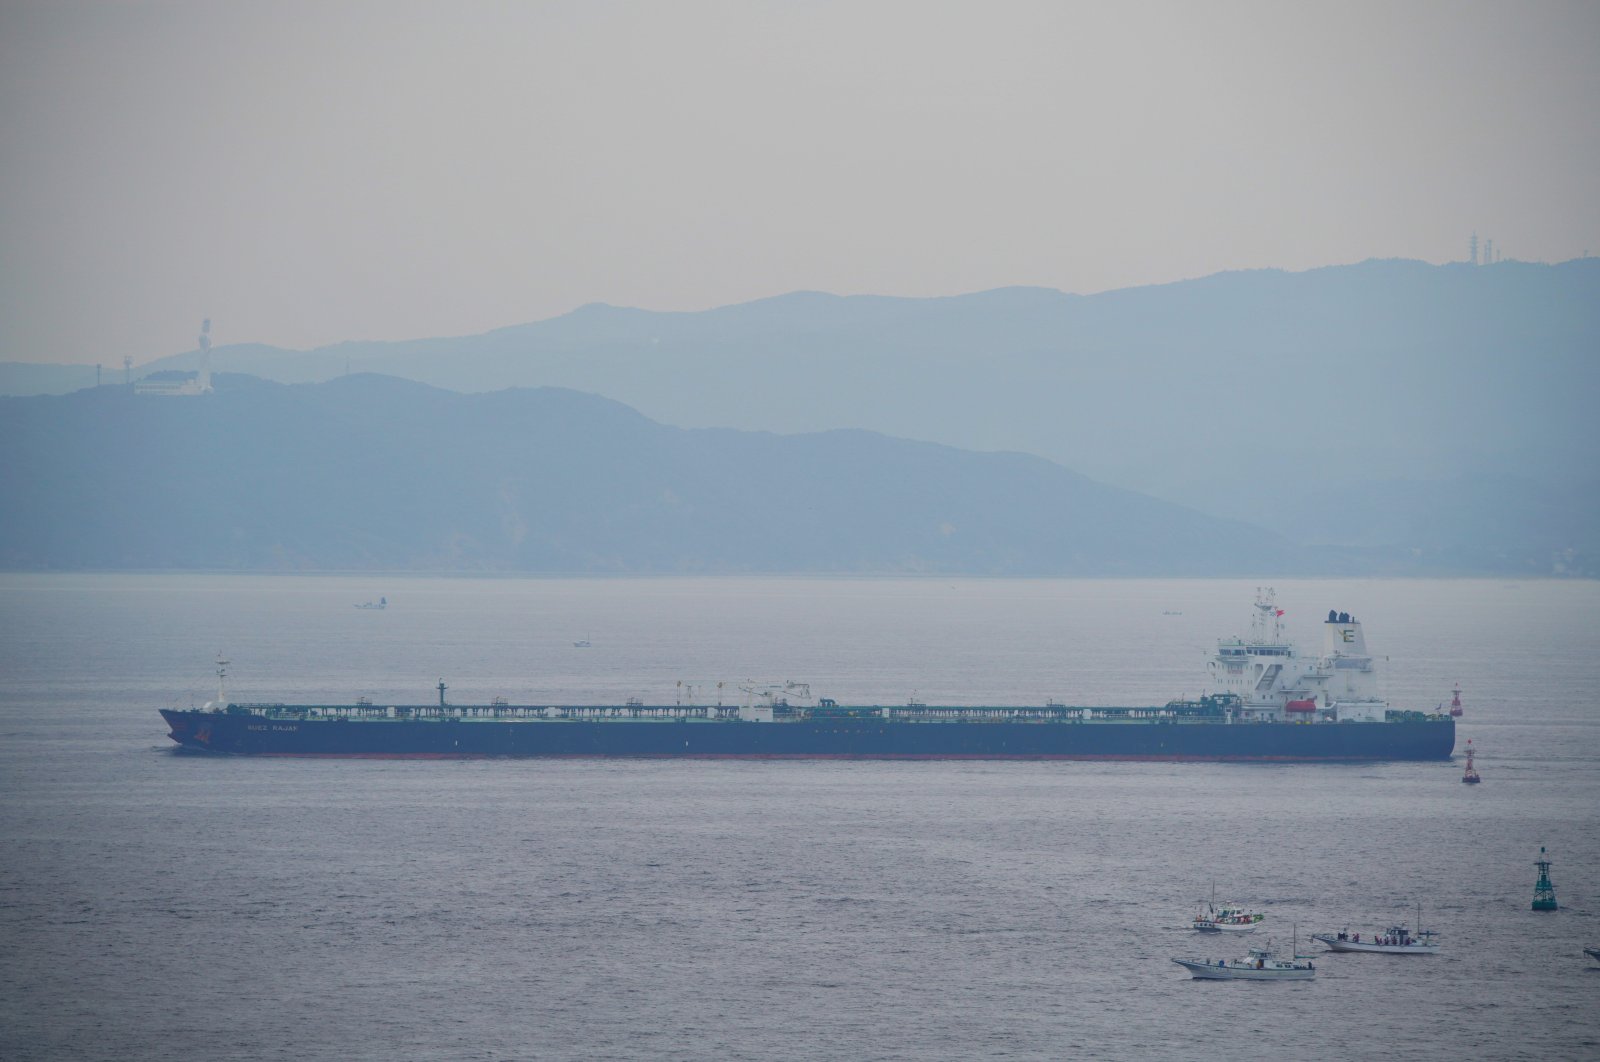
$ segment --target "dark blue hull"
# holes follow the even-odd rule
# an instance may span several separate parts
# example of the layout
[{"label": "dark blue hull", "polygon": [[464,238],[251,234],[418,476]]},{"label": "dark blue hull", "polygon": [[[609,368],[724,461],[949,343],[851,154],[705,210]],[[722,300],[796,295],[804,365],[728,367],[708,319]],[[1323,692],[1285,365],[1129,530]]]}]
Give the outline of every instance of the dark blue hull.
[{"label": "dark blue hull", "polygon": [[373,757],[627,757],[941,759],[1063,759],[1336,762],[1449,760],[1455,744],[1455,724],[1448,716],[1374,723],[1237,723],[1152,720],[1013,722],[958,721],[913,722],[872,719],[804,719],[769,722],[729,720],[660,720],[281,718],[249,713],[162,710],[174,741],[185,750],[242,755]]}]

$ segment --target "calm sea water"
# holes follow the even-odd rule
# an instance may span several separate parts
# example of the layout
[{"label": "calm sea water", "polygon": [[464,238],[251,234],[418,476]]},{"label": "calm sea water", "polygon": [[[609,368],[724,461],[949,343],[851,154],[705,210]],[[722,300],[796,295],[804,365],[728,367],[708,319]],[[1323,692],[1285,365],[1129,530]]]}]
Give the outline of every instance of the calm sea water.
[{"label": "calm sea water", "polygon": [[[1433,708],[1459,679],[1484,784],[1461,786],[1459,765],[1272,766],[1196,764],[487,761],[468,762],[254,761],[173,756],[155,708],[210,700],[212,657],[230,656],[234,699],[428,701],[442,675],[455,701],[586,702],[672,698],[681,681],[715,697],[716,682],[803,680],[841,701],[1156,703],[1200,689],[1206,652],[1217,636],[1245,632],[1254,586],[1234,581],[617,580],[0,575],[0,1057],[8,1059],[519,1059],[1600,1058],[1600,975],[1580,950],[1600,943],[1600,584],[1579,582],[1283,581],[1276,586],[1292,635],[1312,646],[1329,607],[1361,617],[1396,705]],[[1264,909],[1273,939],[1347,927],[1369,931],[1422,910],[1446,949],[1433,959],[1327,955],[1310,984],[1194,983],[1168,958],[1240,951],[1182,928],[1214,882],[1221,897]],[[1548,846],[1562,911],[1536,916],[1529,908],[1538,846]],[[352,609],[386,594],[387,611]]]}]

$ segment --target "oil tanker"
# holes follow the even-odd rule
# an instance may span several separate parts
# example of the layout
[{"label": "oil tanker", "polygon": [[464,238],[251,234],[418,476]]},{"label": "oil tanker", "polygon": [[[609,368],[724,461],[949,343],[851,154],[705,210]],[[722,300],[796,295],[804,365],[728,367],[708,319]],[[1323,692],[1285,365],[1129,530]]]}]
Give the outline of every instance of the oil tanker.
[{"label": "oil tanker", "polygon": [[1329,611],[1320,656],[1303,655],[1283,637],[1282,615],[1270,590],[1257,593],[1250,636],[1222,639],[1209,662],[1212,690],[1198,699],[1147,707],[1074,706],[1050,701],[1038,705],[972,706],[922,704],[852,706],[813,696],[805,683],[744,689],[740,704],[696,704],[692,695],[669,704],[567,705],[452,705],[440,680],[437,705],[383,705],[370,703],[296,705],[228,702],[223,684],[226,662],[218,661],[219,698],[201,709],[160,709],[181,751],[241,755],[446,758],[507,757],[612,757],[1158,760],[1333,762],[1450,759],[1455,743],[1455,720],[1448,714],[1395,710],[1381,698],[1360,622],[1345,612]]}]

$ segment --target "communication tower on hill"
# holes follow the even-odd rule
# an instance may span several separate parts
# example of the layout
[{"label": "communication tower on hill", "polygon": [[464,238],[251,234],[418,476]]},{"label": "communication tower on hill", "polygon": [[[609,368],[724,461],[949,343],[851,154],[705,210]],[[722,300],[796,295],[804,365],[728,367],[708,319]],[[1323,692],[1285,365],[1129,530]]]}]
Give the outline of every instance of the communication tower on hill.
[{"label": "communication tower on hill", "polygon": [[198,340],[198,345],[200,352],[200,365],[197,378],[198,389],[203,393],[212,391],[210,375],[210,360],[211,341],[209,333],[211,323],[209,318],[204,318],[202,324],[201,333]]},{"label": "communication tower on hill", "polygon": [[182,396],[208,394],[213,391],[209,361],[211,346],[209,318],[203,320],[201,331],[198,341],[199,359],[198,369],[193,375],[176,374],[162,374],[162,379],[142,379],[135,389],[136,394]]}]

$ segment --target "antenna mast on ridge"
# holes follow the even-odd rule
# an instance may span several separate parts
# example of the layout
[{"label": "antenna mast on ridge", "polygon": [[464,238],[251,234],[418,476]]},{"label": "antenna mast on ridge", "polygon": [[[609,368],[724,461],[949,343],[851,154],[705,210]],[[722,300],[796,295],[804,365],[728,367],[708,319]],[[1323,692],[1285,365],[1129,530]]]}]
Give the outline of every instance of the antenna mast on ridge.
[{"label": "antenna mast on ridge", "polygon": [[199,392],[204,393],[211,392],[212,388],[210,376],[210,363],[209,359],[211,347],[210,330],[211,321],[207,317],[203,321],[198,343],[200,354],[199,368],[196,381]]}]

